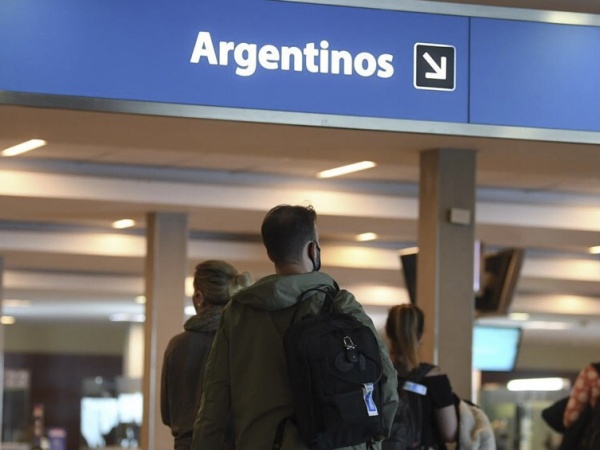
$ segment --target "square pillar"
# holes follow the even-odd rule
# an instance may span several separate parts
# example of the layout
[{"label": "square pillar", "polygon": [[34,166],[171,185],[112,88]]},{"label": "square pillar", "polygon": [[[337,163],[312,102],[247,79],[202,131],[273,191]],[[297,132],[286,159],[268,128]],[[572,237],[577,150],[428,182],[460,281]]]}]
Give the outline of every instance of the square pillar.
[{"label": "square pillar", "polygon": [[144,374],[143,385],[144,411],[141,435],[141,449],[146,450],[172,450],[173,440],[169,428],[162,423],[160,408],[160,381],[164,352],[171,337],[183,331],[185,299],[185,280],[188,268],[187,248],[188,236],[187,215],[176,213],[151,213],[147,217],[146,289],[146,308],[144,334]]},{"label": "square pillar", "polygon": [[462,397],[470,399],[472,391],[472,340],[474,316],[474,241],[476,152],[471,150],[449,149],[437,149],[422,152],[420,156],[420,188],[418,242],[419,252],[417,272],[417,291],[418,305],[425,313],[425,332],[421,349],[423,359],[438,365],[447,373],[455,391]]}]

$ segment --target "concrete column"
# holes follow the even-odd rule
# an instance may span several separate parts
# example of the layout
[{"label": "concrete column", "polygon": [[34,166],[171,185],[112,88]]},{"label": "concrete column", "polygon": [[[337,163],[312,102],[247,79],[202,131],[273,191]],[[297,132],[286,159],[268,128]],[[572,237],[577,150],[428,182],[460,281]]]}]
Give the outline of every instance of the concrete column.
[{"label": "concrete column", "polygon": [[471,150],[437,149],[423,152],[420,156],[420,203],[419,210],[417,287],[418,305],[423,309],[426,318],[425,333],[421,350],[423,359],[439,365],[448,375],[455,391],[462,397],[470,399],[472,390],[472,339],[474,315],[474,293],[473,289],[474,251],[475,186],[476,154]]},{"label": "concrete column", "polygon": [[160,411],[160,379],[164,352],[171,337],[181,331],[184,318],[185,294],[185,278],[187,274],[187,248],[188,238],[187,215],[171,213],[152,213],[147,216],[146,294],[146,314],[144,334],[145,345],[144,356],[144,378],[143,382],[144,412],[141,436],[141,450],[172,450],[173,440],[169,429],[162,423]]}]

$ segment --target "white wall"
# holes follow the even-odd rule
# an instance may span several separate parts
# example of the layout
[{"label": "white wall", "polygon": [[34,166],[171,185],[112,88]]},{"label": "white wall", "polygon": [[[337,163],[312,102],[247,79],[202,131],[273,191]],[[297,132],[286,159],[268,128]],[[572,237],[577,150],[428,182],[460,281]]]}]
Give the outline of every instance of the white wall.
[{"label": "white wall", "polygon": [[111,354],[118,355],[123,354],[124,343],[126,339],[129,323],[55,323],[49,324],[37,322],[17,323],[13,325],[4,326],[5,340],[4,352],[41,353],[51,353],[56,352],[78,354]]}]

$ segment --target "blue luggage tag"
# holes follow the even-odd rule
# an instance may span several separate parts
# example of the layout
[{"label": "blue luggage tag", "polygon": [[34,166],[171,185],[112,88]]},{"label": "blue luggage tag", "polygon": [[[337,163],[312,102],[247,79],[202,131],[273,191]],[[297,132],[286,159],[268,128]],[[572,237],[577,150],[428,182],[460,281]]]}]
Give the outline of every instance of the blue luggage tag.
[{"label": "blue luggage tag", "polygon": [[424,396],[427,394],[427,387],[421,384],[412,382],[410,381],[406,381],[403,386],[403,389],[408,391],[411,392]]},{"label": "blue luggage tag", "polygon": [[375,416],[379,415],[377,408],[374,402],[372,397],[373,391],[373,383],[364,383],[362,388],[363,392],[363,396],[367,410],[369,416]]}]

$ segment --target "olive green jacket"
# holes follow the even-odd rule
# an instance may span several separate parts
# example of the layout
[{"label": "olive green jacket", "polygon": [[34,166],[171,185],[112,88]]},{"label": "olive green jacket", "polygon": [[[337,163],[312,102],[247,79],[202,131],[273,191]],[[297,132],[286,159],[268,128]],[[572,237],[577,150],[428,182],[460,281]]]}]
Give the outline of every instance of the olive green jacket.
[{"label": "olive green jacket", "polygon": [[[232,410],[235,432],[236,450],[271,450],[279,422],[293,414],[292,396],[283,344],[281,324],[289,324],[298,309],[296,317],[301,317],[309,312],[317,313],[322,305],[323,299],[302,302],[297,308],[293,307],[304,292],[318,286],[334,286],[336,282],[329,276],[319,271],[304,274],[267,276],[249,287],[237,293],[225,307],[207,364],[204,382],[204,393],[194,427],[192,450],[215,450],[221,448],[228,411]],[[371,320],[351,293],[342,290],[336,297],[336,307],[339,311],[352,314],[373,330],[378,339],[383,365],[382,416],[385,435],[389,434],[398,403],[396,372],[390,360],[385,345],[380,339]],[[301,450],[308,449],[300,441],[295,427],[289,420],[285,427],[282,450]],[[351,449],[365,449],[365,445],[346,448]],[[380,448],[380,443],[376,443],[376,449]]]}]

